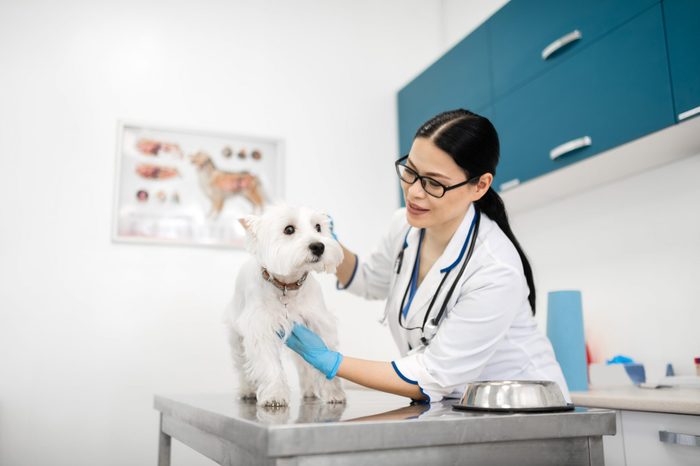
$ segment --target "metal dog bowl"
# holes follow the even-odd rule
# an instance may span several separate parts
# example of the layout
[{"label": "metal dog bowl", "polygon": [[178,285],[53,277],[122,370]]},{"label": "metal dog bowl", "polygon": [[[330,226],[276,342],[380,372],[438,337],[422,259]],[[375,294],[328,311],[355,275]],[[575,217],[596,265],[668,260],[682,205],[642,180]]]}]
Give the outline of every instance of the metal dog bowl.
[{"label": "metal dog bowl", "polygon": [[567,403],[558,385],[552,381],[514,380],[506,380],[504,381],[479,381],[468,384],[459,403],[453,405],[453,409],[469,411],[516,413],[520,412],[549,412],[570,411],[574,409],[574,405]]}]

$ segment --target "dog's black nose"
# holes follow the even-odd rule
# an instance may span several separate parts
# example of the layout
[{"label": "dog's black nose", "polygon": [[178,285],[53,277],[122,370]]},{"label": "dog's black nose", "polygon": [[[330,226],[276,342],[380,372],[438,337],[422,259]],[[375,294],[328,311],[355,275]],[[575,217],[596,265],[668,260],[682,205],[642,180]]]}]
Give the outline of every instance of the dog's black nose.
[{"label": "dog's black nose", "polygon": [[314,242],[309,245],[309,248],[315,256],[321,256],[323,253],[325,249],[325,245],[321,242]]}]

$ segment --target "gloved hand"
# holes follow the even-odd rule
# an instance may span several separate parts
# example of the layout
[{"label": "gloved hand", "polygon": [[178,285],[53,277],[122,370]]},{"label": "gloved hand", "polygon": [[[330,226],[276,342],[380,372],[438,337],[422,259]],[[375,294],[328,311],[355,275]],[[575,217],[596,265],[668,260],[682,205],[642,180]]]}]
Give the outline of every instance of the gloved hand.
[{"label": "gloved hand", "polygon": [[[291,333],[285,342],[287,346],[296,352],[311,365],[325,374],[327,379],[332,379],[336,374],[343,357],[340,353],[329,350],[321,338],[312,331],[303,325],[295,322]],[[285,335],[278,333],[281,339]]]},{"label": "gloved hand", "polygon": [[330,233],[331,235],[334,240],[338,241],[338,238],[334,231],[334,221],[331,215],[327,214],[325,215],[329,218],[329,223]]}]

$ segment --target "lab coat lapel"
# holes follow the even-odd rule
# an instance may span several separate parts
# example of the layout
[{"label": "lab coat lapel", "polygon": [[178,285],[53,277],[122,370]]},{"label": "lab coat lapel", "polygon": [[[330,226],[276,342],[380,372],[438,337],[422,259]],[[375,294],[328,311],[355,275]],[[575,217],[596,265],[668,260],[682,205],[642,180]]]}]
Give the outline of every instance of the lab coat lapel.
[{"label": "lab coat lapel", "polygon": [[[460,264],[455,264],[460,254],[475,212],[473,203],[442,254],[432,266],[417,290],[407,316],[408,320],[408,326],[418,326],[422,325],[428,307],[438,289],[440,283],[446,273],[440,271],[451,266],[456,269]],[[438,308],[442,305],[442,298],[451,285],[457,273],[453,270],[439,291],[440,295],[436,300],[430,314],[436,313]],[[415,258],[415,248],[417,248],[418,237],[416,236],[413,255],[409,268],[412,268]]]},{"label": "lab coat lapel", "polygon": [[[410,281],[413,268],[416,258],[420,234],[420,229],[416,228],[411,228],[405,239],[407,247],[404,250],[404,254],[400,272],[397,278],[395,288],[397,291],[395,298],[396,302],[394,307],[399,308],[401,305],[401,300]],[[408,297],[407,295],[406,301],[408,301]]]}]

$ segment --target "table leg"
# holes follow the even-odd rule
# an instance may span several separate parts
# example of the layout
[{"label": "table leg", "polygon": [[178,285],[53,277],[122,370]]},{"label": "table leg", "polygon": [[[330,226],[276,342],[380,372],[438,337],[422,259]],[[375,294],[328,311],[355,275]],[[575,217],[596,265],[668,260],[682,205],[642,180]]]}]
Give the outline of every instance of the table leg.
[{"label": "table leg", "polygon": [[163,430],[163,416],[161,412],[160,419],[159,434],[158,457],[158,466],[170,466],[171,462],[171,436],[164,433]]},{"label": "table leg", "polygon": [[605,462],[604,457],[603,441],[601,436],[596,436],[594,437],[588,437],[589,445],[589,451],[590,465],[595,466],[604,466]]}]

